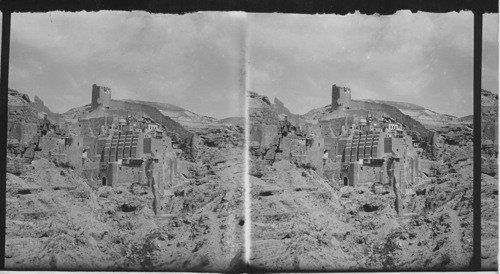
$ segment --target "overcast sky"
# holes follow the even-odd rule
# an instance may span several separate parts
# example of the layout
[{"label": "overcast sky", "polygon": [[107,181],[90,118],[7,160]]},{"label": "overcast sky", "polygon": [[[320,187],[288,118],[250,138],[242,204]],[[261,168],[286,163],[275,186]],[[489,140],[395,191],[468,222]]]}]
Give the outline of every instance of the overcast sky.
[{"label": "overcast sky", "polygon": [[73,107],[89,104],[91,100],[91,87],[93,83],[110,87],[113,99],[137,99],[169,103],[185,108],[199,114],[220,118],[243,115],[244,86],[240,72],[244,59],[241,50],[244,46],[245,28],[245,16],[237,13],[200,13],[185,15],[154,15],[143,12],[126,12],[68,13],[55,12],[40,14],[12,14],[10,69],[10,87],[29,94],[31,98],[38,95],[52,111],[63,112]]},{"label": "overcast sky", "polygon": [[[247,46],[250,68],[247,88],[270,97],[278,97],[295,113],[301,114],[330,103],[331,84],[351,87],[354,99],[379,99],[412,102],[439,112],[462,116],[472,114],[472,77],[473,15],[469,13],[438,14],[401,12],[388,16],[346,15],[298,15],[219,13],[199,13],[184,15],[154,15],[142,12],[53,13],[12,15],[10,69],[10,87],[31,95],[38,95],[52,111],[63,112],[71,108],[90,103],[92,83],[109,86],[115,99],[137,99],[170,103],[204,115],[220,118],[243,115],[242,83],[245,42]],[[483,87],[498,93],[498,15],[484,15],[483,65]]]},{"label": "overcast sky", "polygon": [[[439,112],[460,116],[472,114],[473,110],[472,96],[473,46],[473,16],[471,12],[441,14],[401,12],[388,16],[369,16],[357,14],[347,16],[255,14],[249,16],[250,57],[251,67],[250,76],[251,90],[267,95],[272,99],[277,96],[294,113],[302,114],[314,108],[331,104],[331,85],[335,84],[352,88],[352,99],[374,99],[400,101],[414,103]],[[498,15],[484,15],[483,65],[483,88],[498,93]]]}]

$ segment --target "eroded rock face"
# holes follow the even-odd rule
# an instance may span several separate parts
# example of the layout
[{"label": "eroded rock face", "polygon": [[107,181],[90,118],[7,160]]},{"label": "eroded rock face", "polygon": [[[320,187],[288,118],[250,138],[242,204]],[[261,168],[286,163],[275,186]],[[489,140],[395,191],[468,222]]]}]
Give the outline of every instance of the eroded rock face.
[{"label": "eroded rock face", "polygon": [[422,179],[417,181],[418,187],[401,193],[400,214],[396,213],[394,191],[390,185],[375,184],[367,187],[350,187],[332,188],[327,181],[309,170],[298,167],[283,159],[253,171],[260,176],[250,176],[252,187],[252,223],[254,255],[252,261],[254,265],[274,269],[287,270],[311,268],[316,269],[402,269],[409,270],[462,268],[468,266],[472,253],[472,162],[470,158],[472,147],[468,145],[461,146],[457,145],[442,143],[439,152],[440,161],[422,160]]},{"label": "eroded rock face", "polygon": [[243,135],[243,128],[233,125],[221,125],[217,127],[199,130],[198,133],[200,140],[201,144],[208,147],[221,148],[243,146],[244,140],[242,137]]},{"label": "eroded rock face", "polygon": [[482,205],[481,216],[481,252],[482,256],[481,260],[483,269],[498,269],[498,263],[497,259],[498,249],[498,94],[494,94],[486,90],[482,90],[481,97],[482,122],[481,126],[482,136],[481,149],[482,153],[481,158],[481,170],[482,174],[481,183],[481,201]]},{"label": "eroded rock face", "polygon": [[256,123],[269,125],[278,124],[278,114],[276,110],[272,106],[267,96],[263,96],[258,94],[254,92],[249,92],[249,118],[251,121],[251,123]]},{"label": "eroded rock face", "polygon": [[8,93],[8,104],[11,106],[26,106],[30,104],[31,104],[31,100],[30,100],[28,95],[21,93],[16,90],[12,89],[9,88]]},{"label": "eroded rock face", "polygon": [[481,118],[482,120],[481,131],[482,144],[481,142],[482,154],[481,158],[482,162],[481,168],[483,173],[497,177],[498,169],[497,158],[498,160],[498,94],[494,94],[483,89],[481,95],[482,101],[481,99],[482,108],[481,106],[482,114]]},{"label": "eroded rock face", "polygon": [[180,160],[178,170],[174,175],[173,183],[162,192],[155,186],[155,194],[147,185],[134,184],[121,187],[101,186],[100,182],[85,179],[68,166],[56,165],[48,160],[38,151],[38,157],[27,158],[29,147],[14,141],[10,143],[11,154],[8,158],[7,190],[6,267],[13,269],[25,269],[70,270],[74,269],[105,270],[130,269],[137,270],[160,270],[225,271],[242,266],[243,220],[243,128],[229,124],[195,129],[197,137],[193,146],[197,148],[192,161]]},{"label": "eroded rock face", "polygon": [[[413,187],[401,192],[399,217],[396,213],[394,191],[391,186],[376,184],[366,187],[343,187],[336,189],[315,173],[284,160],[266,161],[265,157],[272,146],[260,146],[258,142],[250,143],[250,151],[254,159],[251,164],[250,177],[252,188],[252,244],[253,249],[252,265],[277,270],[312,269],[366,269],[385,270],[459,269],[468,267],[472,254],[472,223],[473,127],[469,122],[457,123],[436,127],[434,136],[428,139],[423,155],[424,159],[419,160],[420,173]],[[482,143],[483,157],[483,205],[489,208],[482,212],[484,225],[483,240],[489,244],[484,246],[483,268],[496,268],[496,258],[491,254],[497,254],[496,230],[498,183],[491,175],[495,175],[493,161],[485,155],[496,155],[495,144],[486,134]]]}]

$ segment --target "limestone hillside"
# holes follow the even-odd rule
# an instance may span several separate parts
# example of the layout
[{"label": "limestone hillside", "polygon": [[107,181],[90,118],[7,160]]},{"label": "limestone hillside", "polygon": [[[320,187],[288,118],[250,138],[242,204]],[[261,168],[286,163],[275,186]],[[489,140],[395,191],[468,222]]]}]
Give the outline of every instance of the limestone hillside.
[{"label": "limestone hillside", "polygon": [[123,269],[141,271],[147,270],[194,271],[226,271],[239,265],[241,261],[243,218],[243,184],[242,179],[243,165],[241,147],[232,147],[223,149],[205,147],[201,156],[204,165],[186,162],[180,165],[179,184],[170,187],[168,196],[161,202],[161,216],[155,216],[152,209],[153,197],[149,188],[136,184],[111,188],[83,179],[70,168],[60,167],[43,158],[34,160],[22,167],[18,175],[7,173],[6,241],[5,264],[8,269],[71,270],[118,270]]},{"label": "limestone hillside", "polygon": [[[23,146],[10,140],[7,155],[5,253],[5,264],[7,269],[68,270],[90,270],[113,271],[127,270],[144,271],[187,271],[208,272],[234,271],[242,266],[243,234],[244,217],[243,212],[243,129],[233,125],[220,125],[218,129],[212,128],[197,131],[192,145],[196,150],[191,161],[180,160],[174,177],[160,201],[160,213],[156,216],[153,211],[153,193],[146,185],[124,184],[113,187],[103,186],[98,182],[84,178],[73,168],[45,158],[44,153],[35,153],[36,145],[30,142]],[[30,122],[41,128],[46,121],[38,120],[36,108],[27,96],[12,89],[9,93],[9,122]],[[154,108],[132,103],[112,103],[115,113],[125,114],[140,110],[156,115],[155,120],[159,122],[164,115]],[[85,113],[86,106],[74,111],[76,116],[92,115],[96,113]]]},{"label": "limestone hillside", "polygon": [[137,100],[121,100],[129,103],[135,103],[147,105],[155,108],[159,110],[163,115],[167,116],[184,126],[196,126],[210,124],[214,124],[218,123],[218,119],[211,117],[199,115],[193,112],[178,106],[166,103],[154,102],[143,101]]},{"label": "limestone hillside", "polygon": [[[362,187],[333,187],[325,180],[309,169],[299,168],[285,160],[264,168],[260,178],[251,176],[252,194],[252,251],[251,264],[256,270],[289,271],[299,270],[320,271],[340,270],[344,271],[365,269],[381,271],[394,270],[457,270],[468,266],[472,253],[472,151],[470,131],[461,131],[455,142],[448,142],[446,137],[438,138],[436,152],[442,161],[421,160],[421,177],[405,196],[403,204],[404,214],[397,217],[393,207],[394,197],[390,187],[377,185]],[[491,218],[491,227],[483,238],[486,242],[483,263],[486,268],[496,267],[494,238],[496,221],[495,212],[497,187],[493,178],[484,174],[484,201],[490,205],[483,215]]]},{"label": "limestone hillside", "polygon": [[223,123],[227,124],[231,124],[239,126],[243,128],[245,127],[245,117],[226,117],[228,118],[221,119],[220,122]]},{"label": "limestone hillside", "polygon": [[428,109],[421,106],[409,103],[403,102],[390,101],[374,100],[364,100],[367,102],[379,103],[393,106],[399,109],[403,113],[409,116],[420,123],[429,128],[436,126],[453,123],[456,124],[460,123],[460,119],[454,116],[446,114],[442,114]]},{"label": "limestone hillside", "polygon": [[[375,102],[352,100],[350,110],[345,111],[349,116],[364,117],[369,113],[376,116],[387,116],[404,125],[409,129],[419,134],[421,138],[425,139],[431,136],[432,132],[423,126],[420,122],[405,114],[395,107],[387,104]],[[307,121],[326,120],[336,118],[335,113],[332,113],[331,108],[331,104],[323,107],[312,110],[299,117]]]}]

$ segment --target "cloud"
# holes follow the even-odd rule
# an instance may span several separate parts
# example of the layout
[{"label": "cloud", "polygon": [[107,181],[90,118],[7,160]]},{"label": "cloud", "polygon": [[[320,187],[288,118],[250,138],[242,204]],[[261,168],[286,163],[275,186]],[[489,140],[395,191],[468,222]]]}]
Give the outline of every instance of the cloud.
[{"label": "cloud", "polygon": [[[440,14],[400,12],[390,16],[370,16],[354,14],[344,16],[224,13],[197,13],[185,15],[158,15],[141,12],[124,12],[72,13],[55,12],[42,14],[12,14],[10,87],[42,98],[53,111],[61,112],[90,102],[90,90],[93,83],[111,87],[115,98],[127,98],[166,102],[180,106],[200,114],[221,118],[243,115],[243,87],[242,82],[245,48],[249,51],[249,88],[272,97],[278,97],[294,112],[301,113],[328,104],[332,84],[348,86],[353,90],[353,98],[385,99],[412,102],[436,111],[462,116],[472,113],[472,75],[473,17],[471,12]],[[498,93],[498,14],[484,15],[483,70],[483,87]]]},{"label": "cloud", "polygon": [[[390,16],[369,16],[357,14],[343,16],[329,15],[307,15],[253,14],[249,16],[251,49],[251,84],[254,91],[273,97],[278,97],[295,113],[304,113],[312,109],[328,104],[332,84],[351,87],[354,99],[369,98],[412,102],[436,111],[461,116],[472,114],[472,83],[473,17],[471,12],[440,14],[399,12]],[[484,23],[485,34],[484,55],[498,54],[495,26],[491,27],[493,19],[489,18]],[[498,63],[492,62],[485,66],[490,73],[484,75],[488,80],[483,82],[497,82]],[[484,86],[497,93],[498,84]]]},{"label": "cloud", "polygon": [[[13,14],[12,20],[11,53],[11,69],[10,86],[22,92],[41,97],[52,111],[63,112],[70,108],[90,103],[90,91],[93,83],[110,87],[114,98],[159,101],[174,104],[200,114],[222,118],[229,116],[238,116],[242,114],[241,104],[243,97],[239,82],[241,62],[240,53],[244,42],[245,16],[228,13],[197,13],[185,15],[157,15],[140,12],[129,12],[67,13],[57,12],[42,14]],[[72,95],[73,100],[63,100],[68,93]]]}]

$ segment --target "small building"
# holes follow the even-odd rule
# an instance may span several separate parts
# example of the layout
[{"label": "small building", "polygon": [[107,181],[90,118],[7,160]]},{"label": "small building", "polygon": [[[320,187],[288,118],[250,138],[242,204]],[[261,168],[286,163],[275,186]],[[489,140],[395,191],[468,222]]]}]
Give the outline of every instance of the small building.
[{"label": "small building", "polygon": [[123,131],[127,130],[127,123],[126,119],[122,118],[120,118],[118,122],[118,129],[119,131]]},{"label": "small building", "polygon": [[151,132],[155,131],[159,128],[158,124],[152,123],[151,123],[147,125],[146,129],[147,131],[151,131]]},{"label": "small building", "polygon": [[393,132],[399,128],[398,124],[393,123],[389,123],[388,126],[388,130]]}]

